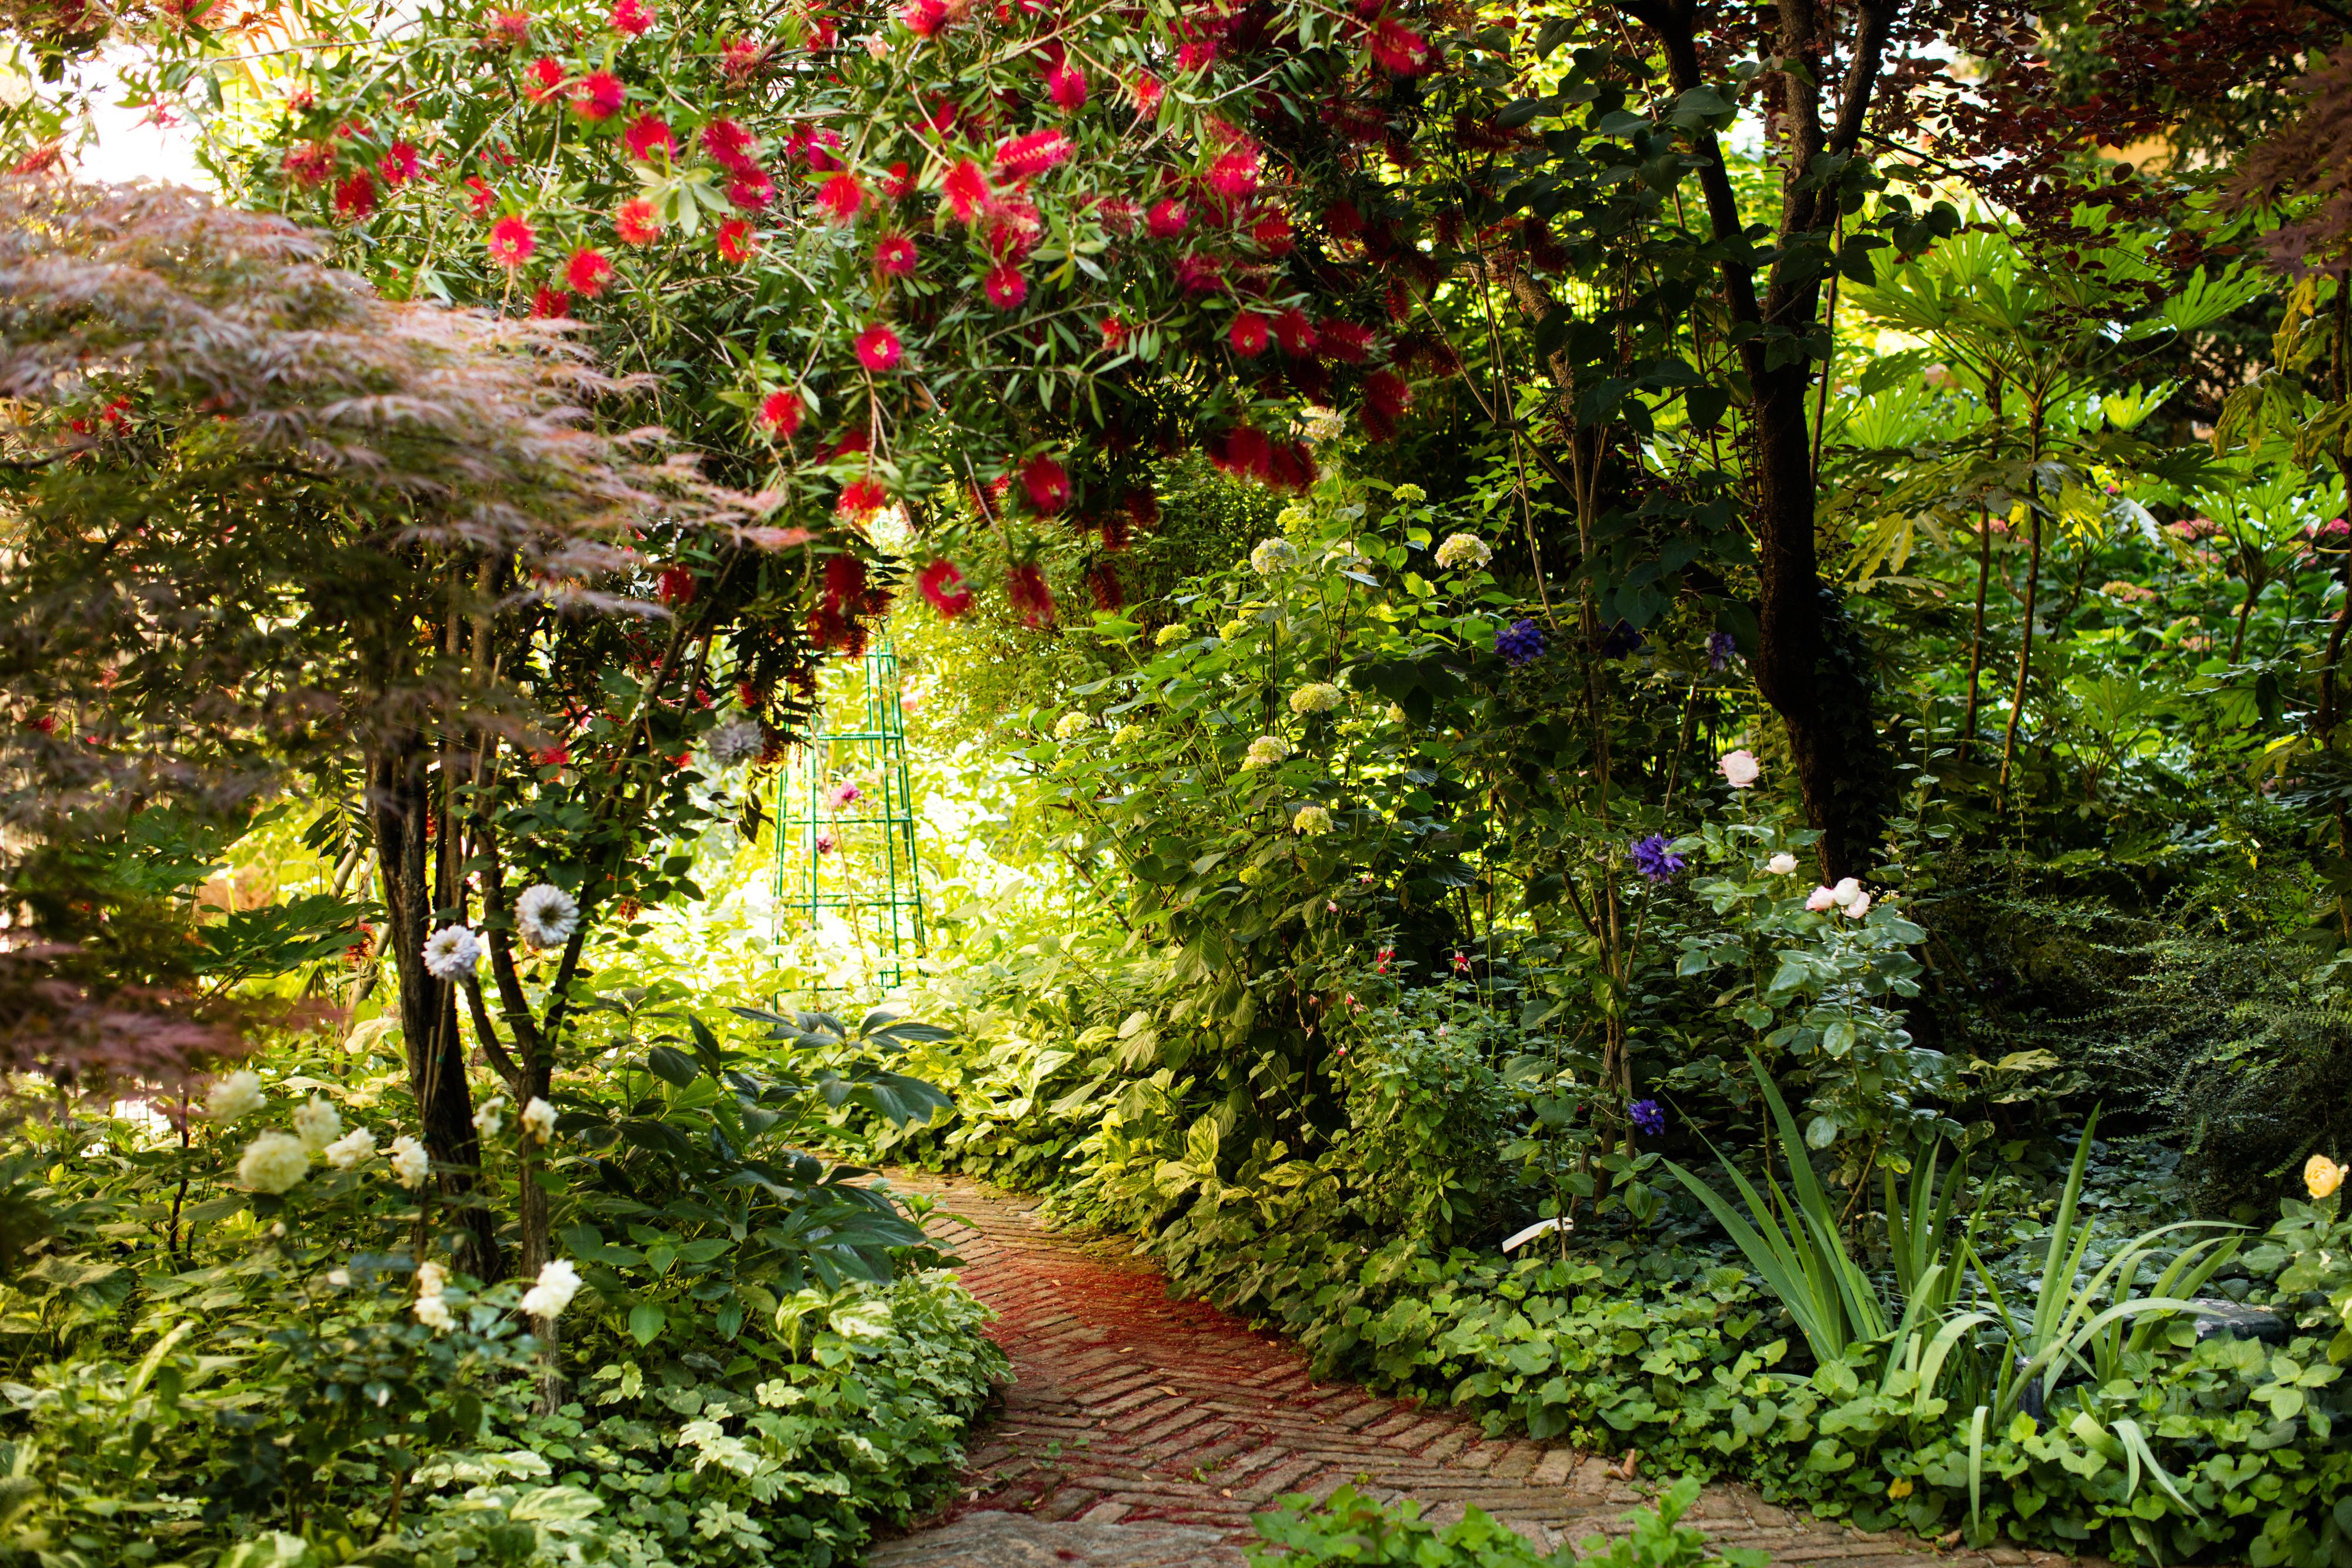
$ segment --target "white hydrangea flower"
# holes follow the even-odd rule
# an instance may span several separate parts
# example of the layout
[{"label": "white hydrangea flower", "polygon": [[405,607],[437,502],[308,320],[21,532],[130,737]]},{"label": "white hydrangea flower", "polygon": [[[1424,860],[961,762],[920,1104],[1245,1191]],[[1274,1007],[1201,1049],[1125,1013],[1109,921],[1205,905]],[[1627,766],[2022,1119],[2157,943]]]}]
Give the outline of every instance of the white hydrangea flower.
[{"label": "white hydrangea flower", "polygon": [[1185,622],[1178,622],[1163,627],[1155,635],[1155,646],[1163,649],[1185,641],[1191,636],[1191,630]]},{"label": "white hydrangea flower", "polygon": [[454,1326],[454,1315],[446,1301],[440,1294],[420,1295],[413,1304],[412,1311],[417,1322],[437,1333],[446,1332]]},{"label": "white hydrangea flower", "polygon": [[1772,856],[1767,864],[1767,869],[1771,874],[1785,876],[1792,873],[1797,870],[1798,862],[1794,855],[1784,852]]},{"label": "white hydrangea flower", "polygon": [[315,1092],[309,1101],[296,1109],[293,1115],[294,1130],[309,1153],[320,1153],[338,1138],[341,1131],[340,1113],[333,1103]]},{"label": "white hydrangea flower", "polygon": [[561,946],[571,938],[578,927],[579,911],[573,897],[549,883],[538,883],[525,890],[516,903],[516,920],[519,932],[529,946],[537,950]]},{"label": "white hydrangea flower", "polygon": [[1476,570],[1487,564],[1491,558],[1490,548],[1479,537],[1467,533],[1456,533],[1447,537],[1438,547],[1433,559],[1440,568],[1449,570],[1463,569]]},{"label": "white hydrangea flower", "polygon": [[487,1142],[497,1137],[503,1125],[503,1110],[507,1103],[504,1096],[495,1096],[478,1108],[472,1119],[479,1137]]},{"label": "white hydrangea flower", "polygon": [[1299,809],[1293,820],[1293,830],[1297,834],[1318,836],[1328,833],[1333,831],[1333,821],[1328,809],[1319,804],[1307,804]]},{"label": "white hydrangea flower", "polygon": [[1760,763],[1753,754],[1743,748],[1726,753],[1719,758],[1718,767],[1729,786],[1737,790],[1753,787],[1760,775]]},{"label": "white hydrangea flower", "polygon": [[215,1081],[207,1092],[206,1113],[212,1119],[224,1123],[235,1121],[259,1109],[265,1099],[257,1073],[248,1070],[239,1070]]},{"label": "white hydrangea flower", "polygon": [[236,1170],[239,1180],[248,1190],[273,1195],[284,1194],[303,1180],[310,1170],[310,1152],[299,1138],[272,1130],[257,1135],[243,1152]]},{"label": "white hydrangea flower", "polygon": [[1242,765],[1246,770],[1276,765],[1286,759],[1293,753],[1290,744],[1277,736],[1261,736],[1251,742]]},{"label": "white hydrangea flower", "polygon": [[424,964],[431,975],[445,981],[456,981],[472,974],[478,967],[481,956],[480,942],[471,931],[461,925],[448,925],[436,931],[427,938],[423,950]]},{"label": "white hydrangea flower", "polygon": [[1304,716],[1327,713],[1336,709],[1340,705],[1341,694],[1337,685],[1329,683],[1314,683],[1298,687],[1289,697],[1289,706],[1294,714]]},{"label": "white hydrangea flower", "polygon": [[1426,499],[1426,491],[1416,484],[1407,483],[1396,486],[1391,493],[1393,499],[1397,504],[1410,506],[1419,505]]},{"label": "white hydrangea flower", "polygon": [[1297,567],[1299,558],[1296,548],[1284,538],[1268,538],[1255,547],[1249,559],[1252,569],[1263,577]]},{"label": "white hydrangea flower", "polygon": [[726,769],[754,759],[764,750],[764,737],[759,725],[749,718],[740,718],[719,726],[710,732],[706,743],[708,753],[715,766]]},{"label": "white hydrangea flower", "polygon": [[562,1313],[576,1294],[582,1281],[572,1263],[562,1260],[555,1260],[543,1266],[533,1286],[522,1296],[520,1305],[523,1312],[533,1317],[552,1318]]},{"label": "white hydrangea flower", "polygon": [[533,1097],[522,1110],[519,1119],[523,1136],[534,1144],[543,1145],[551,1142],[555,1133],[556,1113],[553,1107],[543,1097]]},{"label": "white hydrangea flower", "polygon": [[1127,724],[1119,727],[1111,736],[1111,744],[1116,747],[1126,747],[1144,738],[1146,733],[1141,727],[1134,724]]},{"label": "white hydrangea flower", "polygon": [[1055,741],[1067,743],[1091,728],[1092,717],[1082,710],[1072,710],[1064,714],[1055,724],[1052,733]]},{"label": "white hydrangea flower", "polygon": [[354,1169],[375,1157],[376,1145],[374,1133],[364,1128],[358,1128],[323,1146],[323,1153],[329,1164],[340,1170]]},{"label": "white hydrangea flower", "polygon": [[421,1186],[429,1174],[429,1155],[421,1142],[414,1136],[404,1134],[395,1138],[389,1148],[388,1156],[392,1173],[402,1187],[413,1190]]}]

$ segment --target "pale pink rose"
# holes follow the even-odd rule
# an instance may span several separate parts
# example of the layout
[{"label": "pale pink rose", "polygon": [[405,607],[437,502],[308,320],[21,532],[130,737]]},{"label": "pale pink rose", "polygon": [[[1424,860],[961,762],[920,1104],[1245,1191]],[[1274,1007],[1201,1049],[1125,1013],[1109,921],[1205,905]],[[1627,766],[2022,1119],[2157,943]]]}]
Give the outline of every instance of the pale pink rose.
[{"label": "pale pink rose", "polygon": [[1867,914],[1872,903],[1872,896],[1866,893],[1862,893],[1844,906],[1844,912],[1849,917],[1860,920]]},{"label": "pale pink rose", "polygon": [[1826,886],[1817,886],[1808,899],[1806,907],[1811,911],[1819,912],[1825,911],[1833,906],[1837,901],[1833,890]]},{"label": "pale pink rose", "polygon": [[1752,753],[1743,748],[1727,753],[1719,758],[1718,767],[1728,784],[1736,789],[1744,789],[1753,786],[1760,775],[1760,764]]}]

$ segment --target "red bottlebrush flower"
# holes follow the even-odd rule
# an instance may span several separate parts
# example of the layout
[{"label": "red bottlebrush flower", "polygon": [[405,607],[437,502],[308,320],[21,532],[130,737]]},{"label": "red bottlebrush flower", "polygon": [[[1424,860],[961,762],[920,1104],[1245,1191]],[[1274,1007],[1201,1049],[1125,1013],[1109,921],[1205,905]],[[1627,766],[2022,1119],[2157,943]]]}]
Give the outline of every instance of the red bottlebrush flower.
[{"label": "red bottlebrush flower", "polygon": [[661,227],[655,204],[647,198],[633,198],[621,204],[614,214],[615,233],[622,242],[633,246],[651,244],[660,235]]},{"label": "red bottlebrush flower", "polygon": [[883,196],[893,202],[901,200],[912,193],[914,185],[910,165],[905,160],[890,163],[882,184]]},{"label": "red bottlebrush flower", "polygon": [[305,188],[315,188],[326,183],[332,175],[337,161],[335,145],[330,141],[313,141],[299,144],[288,152],[281,161],[283,169],[297,184]]},{"label": "red bottlebrush flower", "polygon": [[1190,210],[1183,203],[1171,199],[1165,199],[1153,204],[1146,211],[1146,230],[1153,238],[1168,239],[1179,236],[1189,227],[1191,217]]},{"label": "red bottlebrush flower", "polygon": [[639,37],[651,28],[656,19],[654,12],[638,0],[616,0],[609,17],[611,26],[616,31],[632,37]]},{"label": "red bottlebrush flower", "polygon": [[803,402],[796,393],[789,390],[780,390],[770,393],[761,401],[755,418],[757,424],[771,436],[779,439],[790,439],[802,424],[804,411]]},{"label": "red bottlebrush flower", "polygon": [[941,557],[929,564],[918,577],[918,590],[943,619],[952,620],[966,612],[972,602],[972,595],[960,569],[949,559]]},{"label": "red bottlebrush flower", "polygon": [[1009,264],[1003,264],[992,268],[984,277],[984,292],[990,303],[998,308],[1008,310],[1017,308],[1025,300],[1027,290],[1025,278],[1018,267]]},{"label": "red bottlebrush flower", "polygon": [[527,261],[536,248],[536,236],[530,225],[519,216],[509,215],[492,225],[486,245],[492,261],[510,270],[518,268]]},{"label": "red bottlebrush flower", "polygon": [[1324,225],[1335,239],[1349,240],[1360,236],[1366,225],[1360,210],[1350,202],[1341,199],[1324,213]]},{"label": "red bottlebrush flower", "polygon": [[1074,113],[1084,108],[1088,97],[1089,84],[1083,71],[1074,65],[1066,62],[1049,68],[1045,77],[1049,99],[1061,110]]},{"label": "red bottlebrush flower", "polygon": [[404,141],[394,141],[378,162],[378,170],[388,187],[396,189],[415,176],[420,163],[416,148]]},{"label": "red bottlebrush flower", "polygon": [[1377,444],[1393,438],[1401,416],[1411,401],[1411,386],[1391,371],[1376,371],[1367,378],[1362,405],[1360,410],[1360,421],[1368,437]]},{"label": "red bottlebrush flower", "polygon": [[526,10],[499,10],[492,13],[488,40],[494,47],[507,47],[527,41],[531,19]]},{"label": "red bottlebrush flower", "polygon": [[1007,139],[997,149],[997,170],[1014,178],[1028,178],[1040,174],[1067,160],[1075,150],[1068,137],[1058,130],[1045,130]]},{"label": "red bottlebrush flower", "polygon": [[551,286],[543,285],[535,289],[530,312],[532,319],[557,319],[570,318],[572,306],[572,297],[568,292]]},{"label": "red bottlebrush flower", "polygon": [[1175,267],[1176,279],[1186,294],[1194,295],[1214,292],[1223,287],[1224,269],[1222,260],[1213,256],[1188,254],[1178,256]]},{"label": "red bottlebrush flower", "polygon": [[1277,490],[1302,494],[1312,486],[1318,473],[1311,455],[1303,443],[1276,444],[1270,455],[1267,482]]},{"label": "red bottlebrush flower", "polygon": [[1041,568],[1034,562],[1021,562],[1010,567],[1007,577],[1007,596],[1013,609],[1020,613],[1025,625],[1034,629],[1052,625],[1056,612],[1054,601]]},{"label": "red bottlebrush flower", "polygon": [[956,126],[959,117],[959,108],[950,100],[943,98],[934,100],[929,109],[922,112],[917,122],[919,128],[929,131],[936,136],[943,137]]},{"label": "red bottlebrush flower", "polygon": [[866,565],[860,558],[849,555],[834,555],[825,560],[824,573],[824,593],[826,603],[836,609],[856,605],[866,591],[867,578]]},{"label": "red bottlebrush flower", "polygon": [[950,19],[950,7],[946,0],[914,0],[898,13],[900,22],[919,37],[929,38],[934,36],[947,25]]},{"label": "red bottlebrush flower", "polygon": [[675,607],[690,603],[696,596],[697,581],[693,572],[684,566],[673,565],[663,570],[657,576],[657,591],[664,603]]},{"label": "red bottlebrush flower", "polygon": [[838,172],[845,166],[828,150],[843,146],[843,140],[839,132],[827,129],[816,131],[810,135],[803,148],[803,154],[810,171],[820,173]]},{"label": "red bottlebrush flower", "polygon": [[540,750],[534,753],[534,761],[541,767],[562,767],[568,765],[571,759],[568,747],[559,746]]},{"label": "red bottlebrush flower", "polygon": [[889,497],[883,486],[872,479],[861,479],[845,486],[836,504],[836,513],[843,517],[854,521],[866,519],[888,505]]},{"label": "red bottlebrush flower", "polygon": [[564,79],[564,72],[560,63],[551,57],[542,57],[531,62],[524,88],[525,97],[533,103],[543,103],[551,99],[562,87]]},{"label": "red bottlebrush flower", "polygon": [[737,38],[729,40],[722,46],[720,62],[721,73],[730,84],[740,86],[747,83],[761,71],[767,62],[770,52],[769,47],[749,39]]},{"label": "red bottlebrush flower", "polygon": [[1394,76],[1411,78],[1426,70],[1432,62],[1432,52],[1427,40],[1415,31],[1385,16],[1371,28],[1367,43],[1373,60]]},{"label": "red bottlebrush flower", "polygon": [[911,238],[904,235],[891,235],[880,240],[875,247],[874,265],[877,275],[893,277],[909,276],[915,271],[918,260],[917,247]]},{"label": "red bottlebrush flower", "polygon": [[471,215],[478,219],[486,216],[498,202],[497,192],[478,176],[467,178],[465,182]]},{"label": "red bottlebrush flower", "polygon": [[1103,348],[1108,351],[1117,353],[1125,349],[1130,332],[1127,324],[1115,315],[1103,318],[1099,325]]},{"label": "red bottlebrush flower", "polygon": [[901,345],[896,334],[886,324],[876,322],[859,334],[855,342],[855,350],[861,364],[870,372],[879,373],[890,370],[900,361]]},{"label": "red bottlebrush flower", "polygon": [[573,112],[590,122],[602,122],[619,113],[626,100],[626,88],[617,77],[609,72],[596,71],[586,74],[573,88],[572,97]]},{"label": "red bottlebrush flower", "polygon": [[1123,498],[1124,508],[1130,522],[1135,528],[1147,533],[1157,531],[1160,518],[1160,509],[1155,494],[1148,488],[1129,490]]},{"label": "red bottlebrush flower", "polygon": [[566,266],[565,279],[572,290],[591,298],[598,297],[614,276],[614,267],[609,258],[593,248],[584,247],[572,254]]},{"label": "red bottlebrush flower", "polygon": [[377,201],[375,183],[373,175],[363,170],[349,176],[338,184],[333,197],[337,216],[347,219],[363,218],[374,210]]},{"label": "red bottlebrush flower", "polygon": [[1291,222],[1286,214],[1276,213],[1261,217],[1252,225],[1251,234],[1254,242],[1266,256],[1276,257],[1288,255],[1295,247],[1295,235]]},{"label": "red bottlebrush flower", "polygon": [[1318,325],[1317,333],[1324,357],[1337,361],[1360,364],[1367,359],[1375,335],[1371,329],[1337,319],[1327,319]]},{"label": "red bottlebrush flower", "polygon": [[992,254],[1001,261],[1017,261],[1034,248],[1044,233],[1044,222],[1035,205],[1016,191],[1005,193],[995,200],[989,208],[986,239]]},{"label": "red bottlebrush flower", "polygon": [[1071,487],[1067,474],[1061,464],[1049,455],[1040,454],[1029,461],[1021,470],[1021,479],[1033,505],[1039,513],[1048,515],[1060,511],[1070,500]]},{"label": "red bottlebrush flower", "polygon": [[701,145],[713,162],[732,172],[758,168],[754,156],[755,141],[737,120],[722,117],[711,120],[704,126],[700,133]]},{"label": "red bottlebrush flower", "polygon": [[1235,151],[1222,154],[1213,162],[1207,175],[1207,182],[1213,190],[1230,204],[1236,204],[1246,200],[1255,193],[1259,181],[1260,161],[1255,152]]},{"label": "red bottlebrush flower", "polygon": [[656,150],[659,150],[674,160],[677,152],[677,141],[670,126],[657,116],[647,114],[639,117],[625,131],[624,141],[631,158],[642,161],[650,161]]},{"label": "red bottlebrush flower", "polygon": [[1147,117],[1157,114],[1164,95],[1164,84],[1154,75],[1147,71],[1139,74],[1130,86],[1130,92],[1140,115]]},{"label": "red bottlebrush flower", "polygon": [[1113,614],[1124,607],[1125,601],[1123,587],[1115,563],[1106,558],[1091,563],[1086,574],[1086,582],[1097,612]]},{"label": "red bottlebrush flower", "polygon": [[1294,308],[1283,311],[1275,320],[1273,329],[1275,337],[1286,354],[1298,356],[1312,354],[1318,346],[1318,336],[1312,324],[1302,310]]},{"label": "red bottlebrush flower", "polygon": [[1187,74],[1205,68],[1216,60],[1218,51],[1216,43],[1213,40],[1186,41],[1180,48],[1176,64],[1179,74]]},{"label": "red bottlebrush flower", "polygon": [[816,199],[827,220],[839,225],[853,221],[865,202],[865,189],[854,174],[844,173],[832,176],[819,189]]},{"label": "red bottlebrush flower", "polygon": [[870,434],[866,427],[856,427],[848,430],[836,441],[824,448],[818,454],[817,460],[821,465],[846,454],[867,452],[870,448]]},{"label": "red bottlebrush flower", "polygon": [[1095,202],[1095,207],[1107,229],[1115,234],[1124,235],[1132,233],[1141,217],[1143,208],[1135,202],[1120,197],[1101,197]]},{"label": "red bottlebrush flower", "polygon": [[726,193],[729,201],[739,208],[749,211],[758,211],[768,205],[774,198],[775,187],[772,179],[765,172],[755,167],[739,172],[729,183]]},{"label": "red bottlebrush flower", "polygon": [[1412,293],[1402,278],[1391,280],[1384,292],[1385,308],[1391,322],[1402,325],[1411,318],[1413,301]]},{"label": "red bottlebrush flower", "polygon": [[810,17],[807,47],[814,51],[831,50],[837,41],[838,22],[832,16],[815,13]]},{"label": "red bottlebrush flower", "polygon": [[1244,311],[1237,314],[1231,324],[1228,334],[1229,344],[1236,354],[1244,358],[1255,358],[1263,353],[1267,345],[1269,334],[1269,323],[1266,318],[1255,312]]},{"label": "red bottlebrush flower", "polygon": [[758,248],[749,221],[738,218],[721,222],[717,234],[717,248],[722,258],[732,264],[740,264],[749,260]]},{"label": "red bottlebrush flower", "polygon": [[986,176],[976,162],[964,159],[950,168],[941,182],[941,193],[956,220],[968,225],[973,223],[990,198],[991,191]]},{"label": "red bottlebrush flower", "polygon": [[1131,521],[1125,513],[1116,511],[1103,517],[1098,523],[1103,550],[1113,553],[1124,552],[1131,547]]},{"label": "red bottlebrush flower", "polygon": [[1273,446],[1268,435],[1253,426],[1241,425],[1228,432],[1221,442],[1211,446],[1210,455],[1213,466],[1236,477],[1264,481],[1270,476]]}]

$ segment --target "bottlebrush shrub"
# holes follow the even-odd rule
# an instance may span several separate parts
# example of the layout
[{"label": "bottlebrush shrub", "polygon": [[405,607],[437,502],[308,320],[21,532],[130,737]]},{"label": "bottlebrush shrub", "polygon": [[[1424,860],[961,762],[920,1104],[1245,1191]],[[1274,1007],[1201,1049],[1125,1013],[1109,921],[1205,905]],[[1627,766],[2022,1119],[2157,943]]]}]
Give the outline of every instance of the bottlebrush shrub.
[{"label": "bottlebrush shrub", "polygon": [[[989,487],[1045,455],[1069,471],[1066,522],[1103,516],[1142,489],[1154,457],[1203,446],[1237,475],[1295,489],[1313,477],[1294,425],[1306,403],[1364,409],[1366,428],[1385,434],[1408,402],[1384,329],[1395,254],[1363,241],[1380,224],[1366,157],[1405,122],[1439,52],[1402,0],[1335,16],[1302,3],[1107,8],[1064,15],[1039,5],[934,4],[766,14],[718,3],[658,7],[621,29],[600,1],[529,10],[449,5],[376,34],[360,17],[254,120],[232,174],[250,197],[335,227],[348,259],[386,287],[515,311],[553,288],[619,368],[659,368],[667,422],[814,528],[840,528],[895,503],[928,528],[981,528],[1057,510],[1019,485],[1000,503]],[[809,413],[797,435],[759,417],[777,391],[790,391]],[[1321,334],[1287,330],[1269,354],[1267,323],[1315,321]],[[594,292],[569,275],[582,254],[596,256]],[[899,353],[869,352],[874,329],[887,329]],[[337,201],[352,181],[367,182],[366,202]]]}]

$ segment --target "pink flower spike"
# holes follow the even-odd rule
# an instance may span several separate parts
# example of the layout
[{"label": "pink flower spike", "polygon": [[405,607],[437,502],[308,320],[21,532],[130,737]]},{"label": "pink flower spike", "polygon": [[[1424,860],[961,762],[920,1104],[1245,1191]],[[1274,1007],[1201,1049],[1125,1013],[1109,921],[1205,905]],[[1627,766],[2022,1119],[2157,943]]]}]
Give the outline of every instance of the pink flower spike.
[{"label": "pink flower spike", "polygon": [[486,244],[492,261],[510,270],[520,267],[535,251],[536,238],[530,225],[520,217],[509,215],[493,225]]},{"label": "pink flower spike", "polygon": [[879,373],[894,368],[901,359],[901,345],[896,334],[885,324],[877,322],[871,325],[856,339],[855,350],[860,362],[868,372]]},{"label": "pink flower spike", "polygon": [[881,276],[902,277],[913,275],[918,260],[917,248],[912,239],[903,235],[883,238],[875,247],[874,263],[877,273]]},{"label": "pink flower spike", "polygon": [[842,172],[828,179],[819,189],[816,199],[828,222],[845,224],[854,220],[865,199],[864,188],[855,175]]},{"label": "pink flower spike", "polygon": [[966,159],[954,165],[941,182],[942,195],[956,220],[966,225],[973,223],[990,198],[991,193],[986,176],[976,162]]},{"label": "pink flower spike", "polygon": [[1075,112],[1082,109],[1087,100],[1089,87],[1084,72],[1073,65],[1065,63],[1050,68],[1046,75],[1048,96],[1056,107],[1066,112]]},{"label": "pink flower spike", "polygon": [[1244,358],[1255,358],[1265,352],[1269,338],[1269,323],[1264,316],[1247,311],[1237,314],[1231,325],[1228,336],[1230,345],[1235,353]]},{"label": "pink flower spike", "polygon": [[650,161],[656,150],[660,150],[674,160],[677,152],[677,141],[670,127],[657,116],[646,114],[635,120],[624,133],[624,141],[631,158],[640,161]]},{"label": "pink flower spike", "polygon": [[1018,307],[1025,300],[1027,291],[1025,278],[1018,267],[1004,263],[991,269],[984,278],[984,291],[989,301],[999,309],[1010,310]]},{"label": "pink flower spike", "polygon": [[777,439],[788,439],[795,434],[803,420],[803,406],[800,398],[791,390],[781,390],[766,395],[760,405],[755,420],[761,428]]},{"label": "pink flower spike", "polygon": [[593,248],[582,248],[572,255],[566,265],[565,278],[571,289],[584,297],[594,298],[601,294],[613,277],[614,269],[611,261],[600,252]]},{"label": "pink flower spike", "polygon": [[639,0],[616,0],[610,15],[610,23],[614,29],[632,37],[639,37],[651,28],[655,21],[654,12]]},{"label": "pink flower spike", "polygon": [[1060,511],[1070,500],[1071,487],[1067,475],[1062,465],[1049,455],[1038,455],[1024,466],[1021,475],[1024,486],[1038,513],[1048,515]]}]

